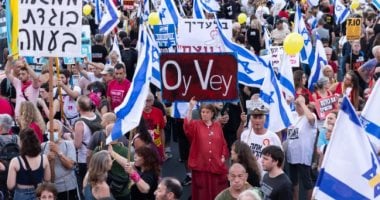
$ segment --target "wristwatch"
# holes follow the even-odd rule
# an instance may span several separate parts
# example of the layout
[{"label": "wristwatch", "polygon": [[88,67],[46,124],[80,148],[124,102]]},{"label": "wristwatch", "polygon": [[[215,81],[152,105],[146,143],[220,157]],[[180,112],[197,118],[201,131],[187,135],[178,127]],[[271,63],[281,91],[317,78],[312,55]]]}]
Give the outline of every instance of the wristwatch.
[{"label": "wristwatch", "polygon": [[61,153],[60,151],[58,154],[59,157],[62,157],[63,155],[62,151]]}]

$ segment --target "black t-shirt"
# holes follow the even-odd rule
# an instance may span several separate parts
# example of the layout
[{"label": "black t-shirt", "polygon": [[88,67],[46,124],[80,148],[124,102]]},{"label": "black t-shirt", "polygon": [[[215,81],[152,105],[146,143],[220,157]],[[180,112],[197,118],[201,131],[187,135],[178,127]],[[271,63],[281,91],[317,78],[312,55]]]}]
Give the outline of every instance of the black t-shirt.
[{"label": "black t-shirt", "polygon": [[263,192],[264,196],[263,200],[289,200],[293,199],[292,188],[292,184],[288,176],[284,173],[273,178],[269,177],[268,173],[264,175],[261,185],[261,191]]},{"label": "black t-shirt", "polygon": [[106,48],[104,46],[95,44],[95,45],[92,46],[92,51],[91,49],[92,55],[92,62],[97,62],[101,63],[106,64],[106,58],[108,54],[108,52]]},{"label": "black t-shirt", "polygon": [[135,66],[137,63],[138,53],[135,49],[131,48],[127,49],[123,49],[121,52],[121,59],[122,61],[125,65],[126,66],[127,78],[129,81],[132,81],[135,70]]},{"label": "black t-shirt", "polygon": [[246,33],[247,37],[248,44],[254,48],[255,52],[256,54],[256,52],[260,52],[261,47],[260,42],[260,35],[259,35],[260,33],[258,29],[253,29],[249,28]]},{"label": "black t-shirt", "polygon": [[135,183],[131,188],[131,199],[151,200],[153,200],[155,199],[154,192],[157,188],[158,184],[158,178],[154,173],[153,171],[149,171],[145,172],[142,172],[140,175],[141,179],[145,181],[150,187],[149,192],[145,194],[139,191]]},{"label": "black t-shirt", "polygon": [[365,61],[365,56],[361,53],[360,53],[357,55],[356,55],[352,53],[351,56],[348,56],[345,61],[346,64],[350,64],[350,67],[348,67],[352,70],[357,71],[360,66],[364,64],[366,60]]}]

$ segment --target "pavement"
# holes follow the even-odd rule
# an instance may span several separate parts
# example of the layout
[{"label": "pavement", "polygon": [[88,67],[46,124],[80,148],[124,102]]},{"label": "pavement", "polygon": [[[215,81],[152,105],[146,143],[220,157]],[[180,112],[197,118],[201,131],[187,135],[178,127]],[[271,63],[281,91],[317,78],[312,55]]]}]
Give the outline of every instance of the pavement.
[{"label": "pavement", "polygon": [[[162,173],[162,177],[173,177],[177,178],[181,182],[185,179],[186,175],[185,170],[184,163],[179,161],[179,156],[178,143],[173,141],[171,141],[171,148],[173,156],[173,157],[165,161],[163,165]],[[183,191],[183,193],[181,197],[181,200],[188,200],[191,195],[191,184],[188,186],[184,186]]]}]

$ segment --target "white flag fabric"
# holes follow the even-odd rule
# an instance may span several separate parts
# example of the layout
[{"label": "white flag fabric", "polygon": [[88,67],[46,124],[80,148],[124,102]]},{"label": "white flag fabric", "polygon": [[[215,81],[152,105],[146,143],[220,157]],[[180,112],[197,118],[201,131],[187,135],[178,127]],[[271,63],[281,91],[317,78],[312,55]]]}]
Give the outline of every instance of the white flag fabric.
[{"label": "white flag fabric", "polygon": [[171,111],[170,113],[171,117],[179,119],[184,119],[186,117],[188,109],[189,109],[189,103],[187,102],[173,102]]},{"label": "white flag fabric", "polygon": [[346,95],[342,103],[329,144],[326,151],[314,192],[315,199],[321,199],[325,200],[332,199],[380,199],[380,164],[366,134],[364,132],[355,110]]},{"label": "white flag fabric", "polygon": [[119,46],[118,41],[117,35],[115,34],[113,41],[112,51],[111,52],[113,51],[117,53],[116,54],[118,55],[118,62],[121,63],[122,63],[121,55]]},{"label": "white flag fabric", "polygon": [[380,109],[380,78],[376,83],[361,114],[361,120],[365,131],[368,135],[368,136],[376,151],[379,152],[380,148],[380,117],[379,113]]},{"label": "white flag fabric", "polygon": [[116,27],[119,22],[119,18],[117,9],[112,0],[104,0],[104,8],[101,20],[99,26],[99,30],[101,34],[107,35]]},{"label": "white flag fabric", "polygon": [[269,65],[264,81],[261,87],[260,96],[263,102],[269,109],[269,113],[267,116],[267,129],[273,132],[277,132],[289,127],[293,122],[293,116],[289,106],[286,101],[282,94],[279,83],[276,76],[274,71],[271,65]]},{"label": "white flag fabric", "polygon": [[292,32],[296,32],[303,36],[304,40],[304,47],[302,48],[300,53],[301,57],[301,62],[307,64],[309,64],[310,67],[314,60],[313,51],[312,41],[310,35],[310,34],[307,29],[305,23],[301,10],[298,4],[299,3],[296,3],[296,7],[295,18],[294,26],[295,30]]},{"label": "white flag fabric", "polygon": [[318,6],[319,2],[319,0],[307,0],[308,3],[311,7]]},{"label": "white flag fabric", "polygon": [[152,75],[150,81],[150,82],[154,85],[159,89],[161,89],[161,81],[160,62],[160,54],[161,52],[155,39],[154,38],[153,34],[150,29],[147,29],[147,37],[146,37],[149,42],[151,46],[150,51],[151,58],[149,61],[149,65],[153,66],[152,67]]},{"label": "white flag fabric", "polygon": [[323,78],[323,69],[324,67],[327,63],[327,59],[326,55],[325,50],[318,34],[317,32],[316,37],[316,48],[313,50],[314,54],[313,58],[314,62],[310,65],[311,69],[311,71],[308,82],[308,87],[310,91],[314,91],[314,85],[322,76]]},{"label": "white flag fabric", "polygon": [[179,19],[180,17],[178,10],[173,0],[161,0],[161,3],[158,10],[159,15],[161,22],[161,24],[174,24],[176,27],[177,29]]},{"label": "white flag fabric", "polygon": [[279,80],[282,92],[284,93],[287,100],[290,99],[296,100],[295,99],[295,91],[294,80],[293,76],[292,67],[289,61],[290,60],[290,56],[285,53],[284,54],[282,59],[279,76],[280,74],[280,76]]},{"label": "white flag fabric", "polygon": [[237,44],[231,41],[231,39],[226,37],[223,32],[221,26],[220,21],[216,19],[218,31],[222,44],[224,44],[225,50],[227,52],[231,52],[235,53],[238,63],[238,81],[242,84],[248,86],[255,87],[259,87],[261,86],[268,67],[268,65],[261,57],[257,56],[250,51],[244,47]]},{"label": "white flag fabric", "polygon": [[[150,56],[151,58],[150,52],[151,46],[148,40],[146,38],[142,41],[146,41],[141,45],[144,56],[140,56],[138,60],[135,73],[129,90],[128,91],[126,96],[121,105],[115,108],[115,113],[117,118],[112,132],[108,137],[106,141],[107,144],[119,138],[129,131],[138,126],[139,124],[147,96],[150,90],[149,85],[149,79],[151,76],[152,70],[149,64]],[[146,29],[145,25],[139,28],[144,28],[142,35],[144,37],[146,37]]]},{"label": "white flag fabric", "polygon": [[202,7],[201,0],[194,0],[193,3],[193,18],[196,19],[206,19],[205,14]]},{"label": "white flag fabric", "polygon": [[350,14],[350,10],[344,5],[342,4],[341,0],[335,0],[334,10],[334,14],[335,22],[337,25],[342,24],[347,19]]}]

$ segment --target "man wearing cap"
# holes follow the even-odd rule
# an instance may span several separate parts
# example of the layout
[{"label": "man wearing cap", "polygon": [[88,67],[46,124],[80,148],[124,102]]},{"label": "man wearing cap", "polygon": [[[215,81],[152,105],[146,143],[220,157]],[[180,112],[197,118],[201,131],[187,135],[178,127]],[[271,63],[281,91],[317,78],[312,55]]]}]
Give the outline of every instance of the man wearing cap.
[{"label": "man wearing cap", "polygon": [[107,86],[109,82],[113,80],[114,78],[114,71],[115,71],[113,67],[109,65],[106,65],[101,73],[103,80],[103,81],[105,84]]},{"label": "man wearing cap", "polygon": [[[266,119],[266,115],[269,111],[269,109],[265,107],[261,100],[257,99],[252,101],[254,101],[254,106],[248,109],[248,113],[250,117],[250,122],[247,128],[242,132],[240,138],[238,132],[238,137],[242,141],[249,145],[253,153],[258,160],[258,164],[259,162],[261,165],[262,151],[266,146],[273,145],[280,146],[281,148],[281,143],[280,139],[277,134],[266,129],[264,126]],[[241,118],[241,127],[245,126],[247,119],[247,115],[244,113],[242,113]]]},{"label": "man wearing cap", "polygon": [[276,28],[272,31],[271,36],[273,40],[273,45],[282,45],[283,42],[285,38],[289,33],[290,35],[290,30],[288,28],[284,28],[284,23],[282,19],[278,19],[276,22],[275,27]]}]

